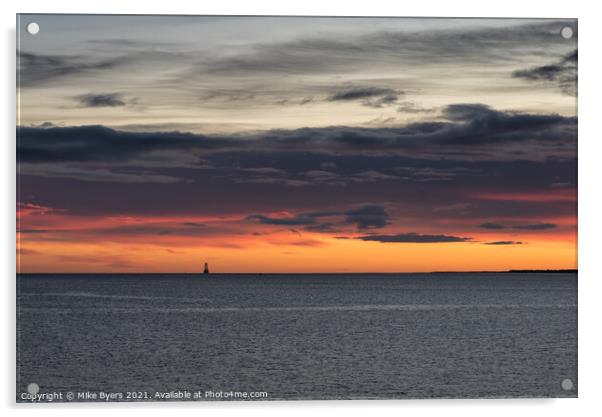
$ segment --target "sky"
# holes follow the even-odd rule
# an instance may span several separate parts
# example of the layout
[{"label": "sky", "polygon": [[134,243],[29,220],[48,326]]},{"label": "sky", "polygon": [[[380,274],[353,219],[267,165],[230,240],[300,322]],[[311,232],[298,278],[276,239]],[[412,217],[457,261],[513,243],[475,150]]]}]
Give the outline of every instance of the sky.
[{"label": "sky", "polygon": [[[76,272],[199,272],[206,261],[213,272],[406,272],[529,269],[571,269],[577,267],[577,29],[576,20],[173,16],[22,15],[18,18],[17,237],[17,269],[23,273]],[[23,29],[35,20],[41,31],[32,36]],[[574,30],[571,40],[559,35],[566,25]]]}]

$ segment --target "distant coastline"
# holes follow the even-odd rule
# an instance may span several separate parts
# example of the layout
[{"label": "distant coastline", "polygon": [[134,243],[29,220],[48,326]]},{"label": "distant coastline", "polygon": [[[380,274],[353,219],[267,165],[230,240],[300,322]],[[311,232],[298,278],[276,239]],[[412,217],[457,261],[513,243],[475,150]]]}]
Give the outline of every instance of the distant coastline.
[{"label": "distant coastline", "polygon": [[510,270],[507,272],[512,273],[578,273],[578,269],[562,269],[540,270],[533,270],[525,269],[523,270]]}]

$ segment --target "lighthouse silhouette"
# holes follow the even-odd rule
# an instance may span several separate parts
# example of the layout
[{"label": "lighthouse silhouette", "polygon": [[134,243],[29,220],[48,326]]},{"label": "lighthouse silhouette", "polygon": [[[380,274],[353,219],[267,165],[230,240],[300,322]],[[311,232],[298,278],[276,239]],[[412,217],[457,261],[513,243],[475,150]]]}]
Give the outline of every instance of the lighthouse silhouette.
[{"label": "lighthouse silhouette", "polygon": [[209,269],[207,261],[206,263],[205,261],[204,266],[203,274],[209,274]]}]

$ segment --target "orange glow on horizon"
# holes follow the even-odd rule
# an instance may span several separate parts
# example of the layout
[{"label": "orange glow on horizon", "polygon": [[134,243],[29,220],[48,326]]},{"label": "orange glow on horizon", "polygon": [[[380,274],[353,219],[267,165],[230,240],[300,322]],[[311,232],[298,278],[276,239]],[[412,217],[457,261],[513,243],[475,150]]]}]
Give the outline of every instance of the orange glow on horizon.
[{"label": "orange glow on horizon", "polygon": [[[354,239],[352,235],[344,240],[333,235],[305,232],[297,234],[287,230],[275,230],[257,236],[249,231],[238,235],[217,236],[209,238],[188,237],[164,235],[151,238],[147,236],[97,236],[79,239],[80,234],[59,237],[59,241],[53,241],[51,234],[33,233],[31,237],[19,233],[18,271],[22,273],[66,272],[122,272],[191,273],[200,272],[203,261],[209,262],[212,272],[276,273],[345,272],[407,272],[500,270],[519,269],[572,269],[577,268],[576,231],[550,234],[526,233],[470,233],[473,240],[465,242],[439,243],[384,243]],[[519,241],[523,244],[488,245],[484,242]]]}]

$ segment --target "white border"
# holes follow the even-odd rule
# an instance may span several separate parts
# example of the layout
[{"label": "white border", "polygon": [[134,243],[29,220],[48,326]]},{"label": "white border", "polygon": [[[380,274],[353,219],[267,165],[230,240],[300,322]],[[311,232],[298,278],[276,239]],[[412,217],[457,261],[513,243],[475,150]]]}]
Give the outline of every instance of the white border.
[{"label": "white border", "polygon": [[[600,17],[594,1],[541,1],[509,0],[494,2],[461,0],[447,1],[422,0],[418,2],[372,0],[368,2],[352,3],[347,0],[247,1],[221,0],[217,2],[174,0],[165,1],[105,0],[96,2],[76,0],[21,0],[12,4],[5,0],[0,3],[3,34],[1,63],[3,95],[0,113],[5,134],[2,141],[2,165],[0,169],[3,187],[1,256],[2,276],[2,362],[0,381],[0,403],[8,415],[38,413],[51,416],[79,415],[83,412],[92,416],[104,416],[107,409],[118,415],[140,414],[146,416],[163,415],[172,410],[180,415],[232,415],[244,413],[245,417],[280,415],[303,416],[308,414],[327,415],[335,410],[352,417],[372,413],[398,416],[402,413],[420,414],[426,416],[443,415],[481,416],[485,414],[489,417],[533,413],[549,416],[588,415],[601,408],[597,401],[598,389],[602,388],[599,356],[601,351],[599,328],[602,270],[598,262],[601,206],[599,160],[602,152],[599,122],[602,118],[600,79]],[[15,219],[15,13],[62,13],[74,13],[290,15],[404,16],[471,17],[579,17],[579,271],[579,399],[547,400],[444,400],[301,402],[233,403],[73,404],[69,405],[53,404],[31,406],[14,404],[15,392],[15,245],[14,241]]]}]

